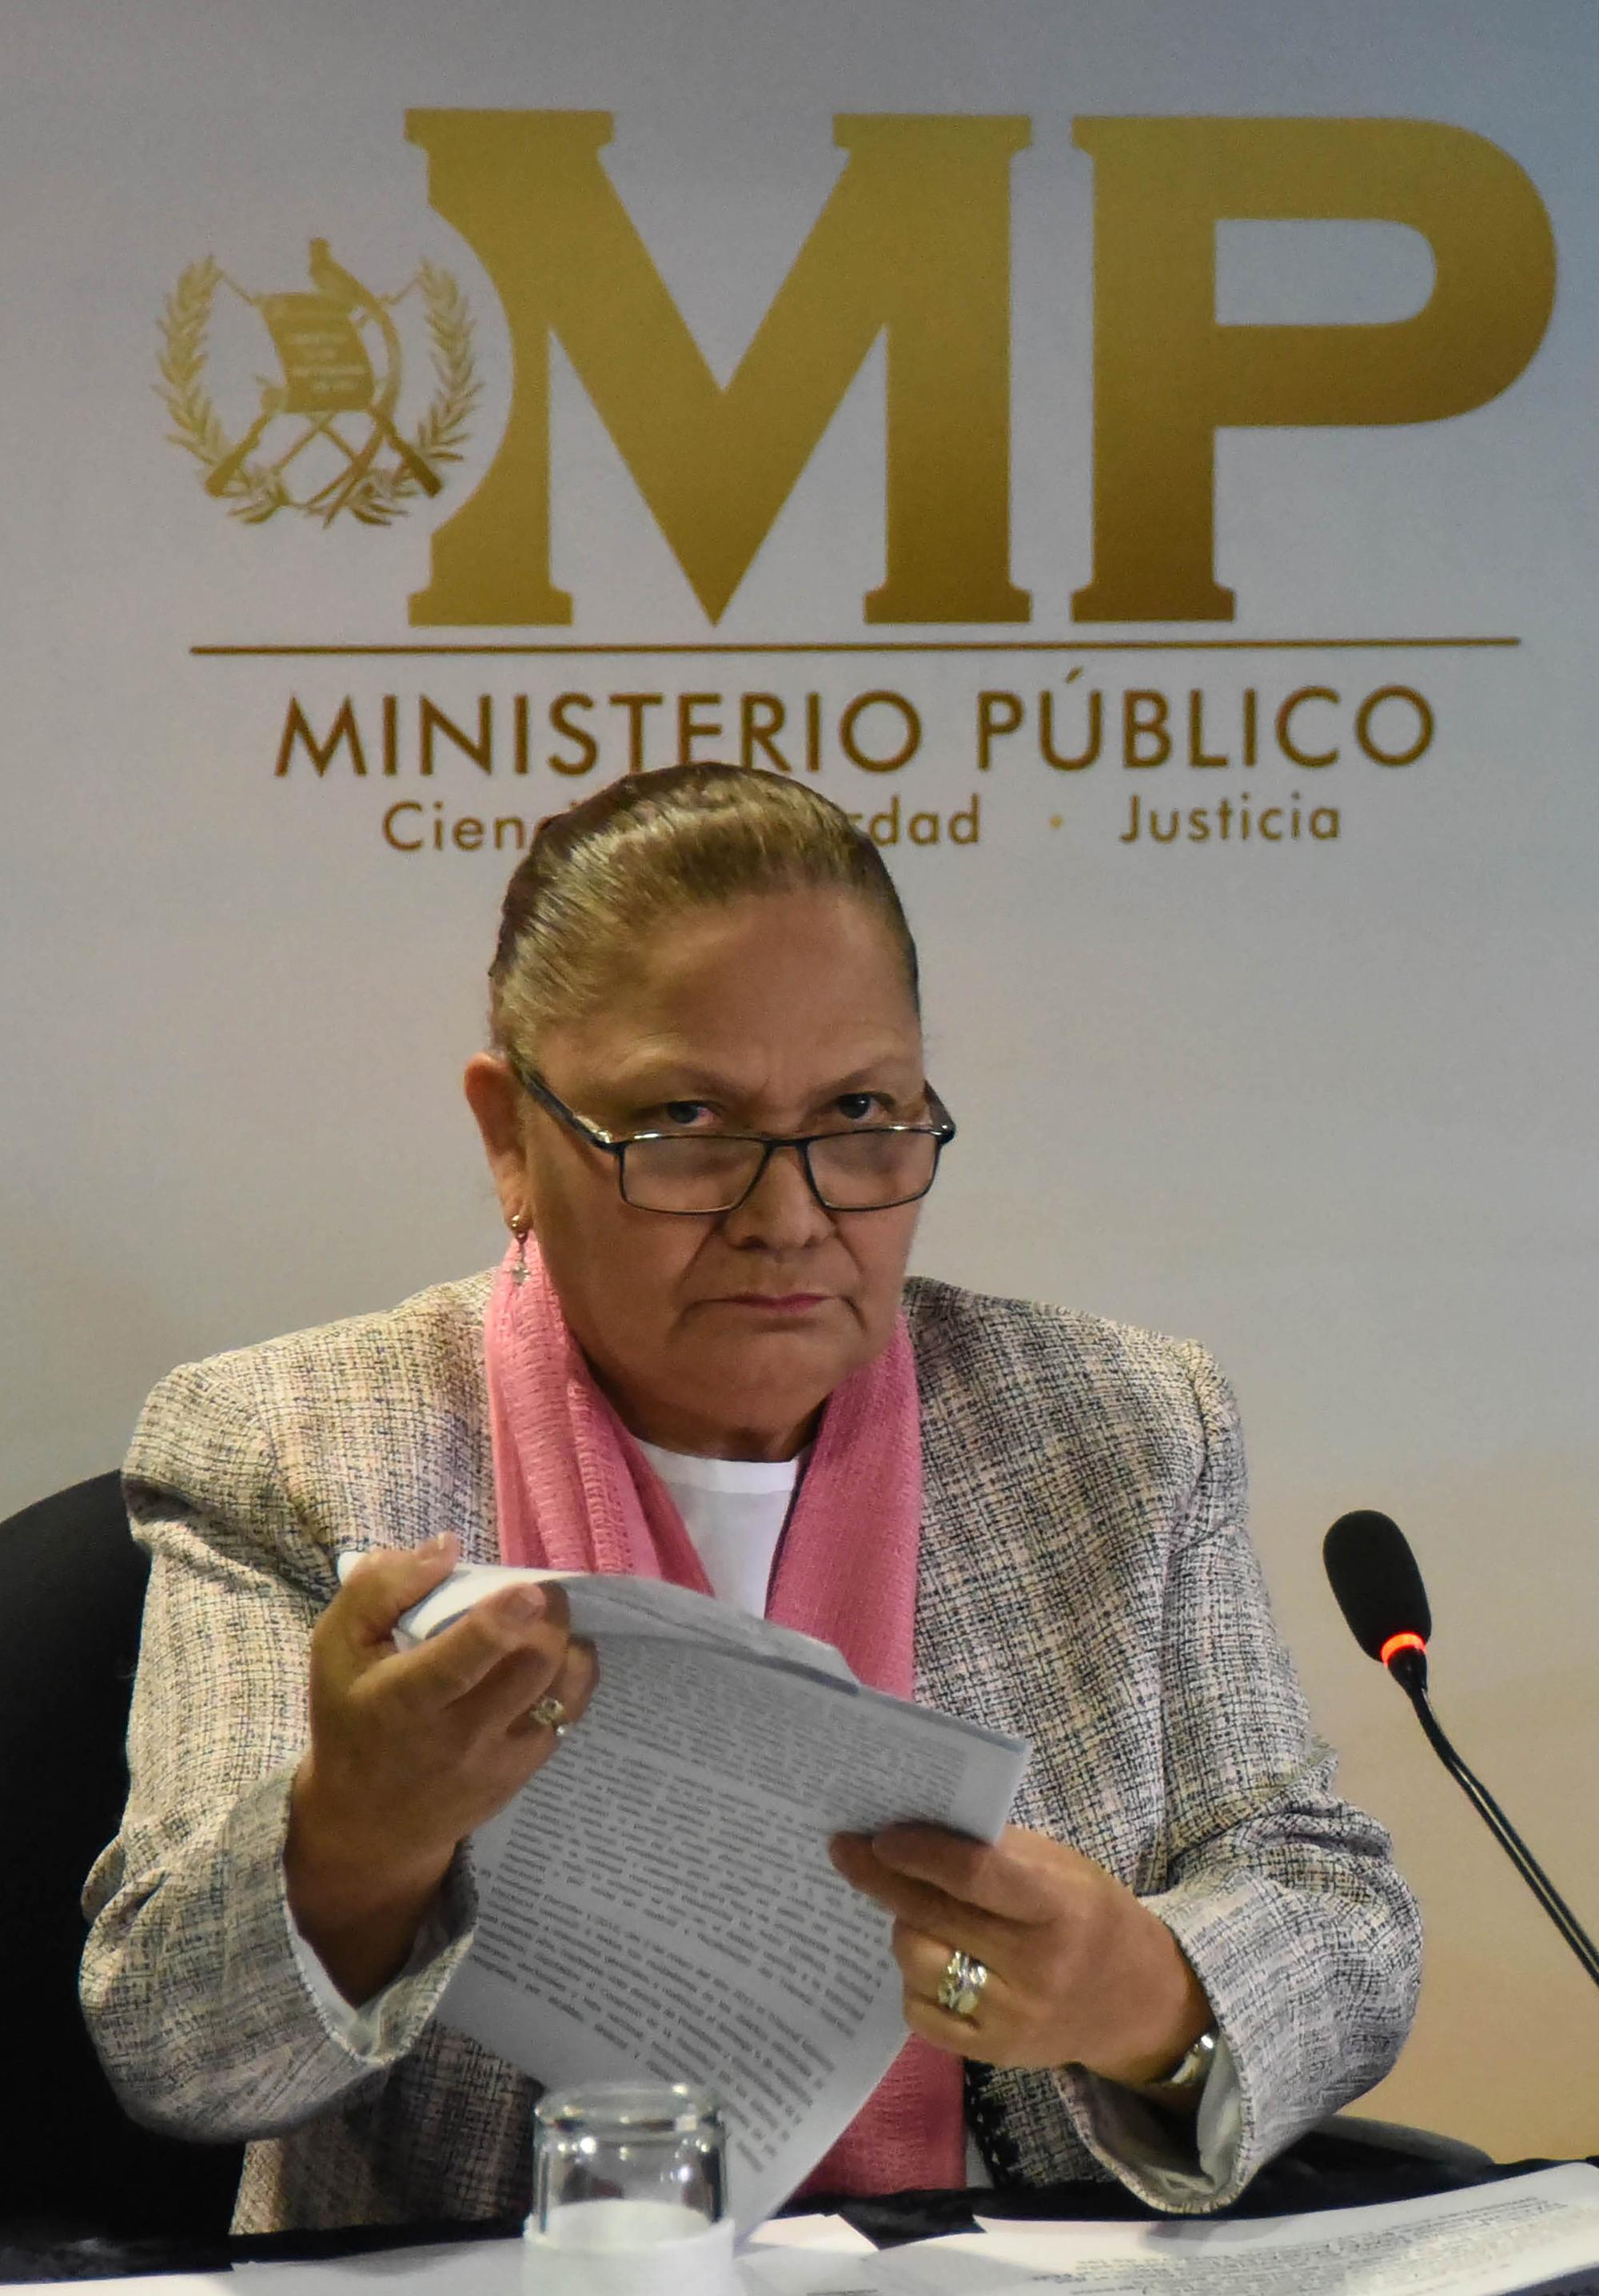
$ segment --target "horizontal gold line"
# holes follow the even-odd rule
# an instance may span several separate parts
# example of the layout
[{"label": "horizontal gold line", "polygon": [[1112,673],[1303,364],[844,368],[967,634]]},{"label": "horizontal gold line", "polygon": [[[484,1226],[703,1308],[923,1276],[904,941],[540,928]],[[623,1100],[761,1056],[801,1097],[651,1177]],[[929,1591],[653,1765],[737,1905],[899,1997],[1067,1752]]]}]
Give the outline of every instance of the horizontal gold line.
[{"label": "horizontal gold line", "polygon": [[1498,636],[1393,636],[1164,639],[832,642],[583,643],[217,644],[192,645],[192,656],[212,658],[283,658],[518,657],[957,655],[1316,650],[1517,648],[1520,637]]}]

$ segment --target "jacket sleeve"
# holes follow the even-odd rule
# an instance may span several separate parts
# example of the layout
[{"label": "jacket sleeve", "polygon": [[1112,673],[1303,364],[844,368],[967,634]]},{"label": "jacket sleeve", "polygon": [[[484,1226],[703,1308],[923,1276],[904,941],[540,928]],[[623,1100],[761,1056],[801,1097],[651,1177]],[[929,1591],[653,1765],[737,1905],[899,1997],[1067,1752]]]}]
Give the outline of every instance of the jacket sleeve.
[{"label": "jacket sleeve", "polygon": [[1381,2079],[1398,2054],[1414,2012],[1422,1962],[1419,1911],[1392,1862],[1385,1830],[1334,1793],[1334,1757],[1313,1737],[1292,1664],[1275,1628],[1261,1570],[1244,1527],[1245,1480],[1236,1410],[1226,1382],[1201,1349],[1183,1349],[1205,1435],[1204,1464],[1172,1553],[1160,1655],[1165,1799],[1163,1886],[1143,1900],[1173,1931],[1209,1997],[1231,2071],[1195,2124],[1179,2124],[1131,2091],[1077,2070],[1061,2077],[1077,2131],[1102,2163],[1152,2204],[1177,2212],[1200,2212],[1229,2203],[1267,2160]]},{"label": "jacket sleeve", "polygon": [[91,1926],[79,1979],[86,2019],[110,2079],[133,2118],[201,2139],[257,2138],[292,2128],[382,2074],[416,2043],[468,1941],[476,1910],[464,1855],[458,1855],[440,1898],[442,1948],[423,1967],[410,1969],[381,1997],[373,2046],[357,2052],[322,2010],[292,1949],[282,1861],[291,1780],[308,1740],[307,1682],[310,1629],[336,1587],[331,1556],[298,1520],[275,1465],[267,1426],[219,1365],[186,1365],[161,1382],[145,1405],[123,1473],[135,1535],[152,1558],[127,1741],[131,1787],[120,1832],[91,1871],[83,1898]]}]

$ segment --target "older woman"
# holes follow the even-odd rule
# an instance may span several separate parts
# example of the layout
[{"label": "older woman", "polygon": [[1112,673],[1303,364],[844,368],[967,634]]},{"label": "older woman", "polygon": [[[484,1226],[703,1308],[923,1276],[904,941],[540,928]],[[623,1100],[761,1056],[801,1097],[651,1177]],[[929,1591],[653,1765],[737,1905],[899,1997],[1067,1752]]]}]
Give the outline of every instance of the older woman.
[{"label": "older woman", "polygon": [[[90,1877],[83,1997],[98,2044],[130,2112],[200,2136],[251,2139],[237,2218],[242,2228],[508,2212],[527,2205],[530,2083],[432,2018],[475,1920],[469,1837],[579,1729],[595,1672],[555,1593],[502,1592],[421,1650],[396,1652],[391,1628],[460,1555],[654,1570],[794,1623],[829,1622],[867,1678],[1034,1740],[1016,1824],[990,1849],[921,1826],[834,1843],[838,1868],[887,1911],[905,1981],[906,2051],[817,2177],[849,2188],[1113,2174],[1165,2209],[1199,2210],[1232,2199],[1269,2155],[1382,2075],[1409,2025],[1419,1961],[1415,1912],[1377,1827],[1333,1796],[1245,1536],[1241,1444],[1228,1390],[1202,1350],[1084,1316],[905,1278],[919,1206],[954,1128],[923,1072],[914,947],[876,850],[814,791],[774,777],[701,767],[631,778],[545,826],[511,882],[492,975],[492,1047],[465,1074],[512,1243],[497,1275],[437,1286],[395,1308],[178,1369],[150,1398],[127,1462],[128,1503],[153,1565],[131,1730],[131,1792],[122,1831]],[[980,1991],[947,1983],[962,1953],[988,1969]],[[339,1591],[335,1558],[378,1548]]]}]

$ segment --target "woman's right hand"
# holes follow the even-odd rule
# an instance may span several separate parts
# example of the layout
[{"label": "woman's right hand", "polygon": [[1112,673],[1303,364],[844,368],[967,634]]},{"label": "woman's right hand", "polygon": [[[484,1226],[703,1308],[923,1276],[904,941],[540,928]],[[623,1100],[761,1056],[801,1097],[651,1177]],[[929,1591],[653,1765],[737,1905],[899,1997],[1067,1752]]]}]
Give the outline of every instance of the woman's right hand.
[{"label": "woman's right hand", "polygon": [[597,1678],[593,1646],[571,1638],[565,1593],[554,1585],[509,1587],[483,1600],[437,1636],[410,1652],[396,1652],[391,1635],[399,1617],[447,1577],[459,1554],[448,1536],[420,1550],[381,1550],[359,1562],[313,1631],[309,1688],[311,1742],[292,1785],[284,1860],[289,1900],[297,1925],[347,1999],[363,2002],[400,1971],[460,1841],[504,1807],[556,1751],[554,1730],[529,1718],[541,1699],[557,1698],[571,1722],[582,1716]]}]

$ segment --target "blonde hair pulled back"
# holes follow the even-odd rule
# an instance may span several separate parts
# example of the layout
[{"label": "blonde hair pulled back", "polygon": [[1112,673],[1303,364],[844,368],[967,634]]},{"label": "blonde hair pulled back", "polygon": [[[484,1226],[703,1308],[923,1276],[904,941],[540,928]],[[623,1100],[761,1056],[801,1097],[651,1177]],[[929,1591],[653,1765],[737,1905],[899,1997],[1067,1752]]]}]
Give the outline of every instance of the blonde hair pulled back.
[{"label": "blonde hair pulled back", "polygon": [[662,769],[617,781],[541,826],[506,888],[496,955],[489,969],[491,1037],[496,1049],[529,1063],[548,1027],[584,1018],[670,924],[694,912],[755,895],[815,890],[847,891],[880,915],[901,958],[912,1002],[920,1010],[916,950],[897,890],[876,848],[837,806],[809,787],[759,770],[702,764]]}]

